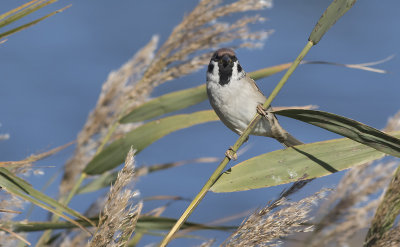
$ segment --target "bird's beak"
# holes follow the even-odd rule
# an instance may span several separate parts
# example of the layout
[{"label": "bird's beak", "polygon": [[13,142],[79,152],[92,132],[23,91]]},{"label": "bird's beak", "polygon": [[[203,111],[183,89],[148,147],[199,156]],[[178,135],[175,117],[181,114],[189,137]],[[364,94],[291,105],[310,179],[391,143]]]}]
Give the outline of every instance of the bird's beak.
[{"label": "bird's beak", "polygon": [[224,55],[221,59],[220,61],[222,64],[224,68],[228,66],[231,62],[231,58],[227,55]]}]

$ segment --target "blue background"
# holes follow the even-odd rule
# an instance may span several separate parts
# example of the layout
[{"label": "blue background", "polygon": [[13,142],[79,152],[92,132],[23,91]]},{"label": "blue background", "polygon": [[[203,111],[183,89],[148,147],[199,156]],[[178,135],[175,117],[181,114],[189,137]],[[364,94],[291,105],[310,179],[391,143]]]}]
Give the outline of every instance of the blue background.
[{"label": "blue background", "polygon": [[[7,42],[0,45],[0,133],[10,133],[11,139],[0,142],[0,160],[21,160],[33,153],[41,152],[74,140],[84,124],[89,113],[94,107],[102,85],[110,71],[118,69],[125,62],[155,34],[160,34],[160,45],[166,39],[173,28],[196,5],[197,1],[178,0],[132,1],[127,0],[113,1],[102,0],[90,1],[61,1],[24,20],[31,20],[72,2],[71,8],[33,27],[11,36]],[[389,70],[389,74],[380,74],[339,67],[323,65],[307,65],[299,67],[275,100],[272,105],[281,106],[316,104],[322,110],[350,117],[376,128],[384,128],[388,118],[399,110],[400,76],[398,72],[400,60],[396,58],[377,67]],[[400,2],[396,0],[377,1],[360,1],[325,35],[321,41],[307,56],[306,60],[320,60],[344,63],[361,63],[379,60],[393,54],[398,54],[400,39],[398,11],[400,7]],[[324,10],[331,1],[325,0],[281,0],[274,2],[274,7],[259,13],[268,18],[267,22],[252,26],[253,31],[260,28],[276,30],[262,49],[254,50],[241,49],[237,51],[239,59],[246,72],[265,67],[292,61],[304,46],[312,29]],[[197,126],[174,133],[156,142],[137,156],[137,165],[141,166],[208,156],[221,157],[229,145],[233,144],[238,137],[219,122]],[[176,195],[191,198],[199,191],[218,163],[189,165],[156,173],[140,178],[135,185],[143,198],[155,195]],[[278,186],[251,191],[225,194],[209,193],[191,217],[191,221],[204,223],[262,206],[275,197],[285,186]],[[335,134],[293,120],[280,117],[281,124],[301,141],[310,142],[336,138]],[[53,167],[44,169],[45,175],[26,178],[39,190],[52,175],[61,170],[63,165],[73,151],[72,147],[36,165]],[[205,82],[205,67],[196,73],[177,80],[168,82],[154,90],[153,97],[176,90],[195,86]],[[246,145],[250,148],[236,163],[262,153],[280,149],[281,145],[274,140],[253,136]],[[322,187],[333,187],[343,173],[338,173],[312,182],[307,188],[293,198],[297,199],[310,194]],[[70,205],[82,212],[98,195],[77,196]],[[176,202],[163,215],[178,218],[189,202]],[[282,74],[257,82],[267,96]],[[1,0],[0,12],[5,12],[25,1]],[[228,233],[204,231],[200,235],[222,241]],[[172,246],[183,246],[199,244],[200,240],[176,240]],[[190,112],[210,108],[208,101],[180,112]],[[30,220],[45,220],[45,213],[41,210],[37,210]],[[160,202],[147,202],[144,211],[160,206]],[[53,186],[45,192],[56,198],[58,186]],[[160,241],[155,237],[146,237],[142,244]],[[240,219],[228,224],[240,224]],[[36,237],[31,235],[30,240],[35,241]]]}]

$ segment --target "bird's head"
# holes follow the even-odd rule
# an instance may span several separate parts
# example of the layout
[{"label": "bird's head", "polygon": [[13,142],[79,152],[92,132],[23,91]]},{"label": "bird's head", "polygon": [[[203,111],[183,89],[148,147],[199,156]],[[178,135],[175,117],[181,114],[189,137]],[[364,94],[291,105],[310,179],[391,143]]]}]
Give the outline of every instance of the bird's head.
[{"label": "bird's head", "polygon": [[239,63],[235,53],[232,49],[226,48],[222,48],[214,52],[209,64],[207,74],[207,80],[213,79],[211,80],[216,81],[221,85],[224,85],[229,83],[231,79],[239,79],[244,73],[242,68]]}]

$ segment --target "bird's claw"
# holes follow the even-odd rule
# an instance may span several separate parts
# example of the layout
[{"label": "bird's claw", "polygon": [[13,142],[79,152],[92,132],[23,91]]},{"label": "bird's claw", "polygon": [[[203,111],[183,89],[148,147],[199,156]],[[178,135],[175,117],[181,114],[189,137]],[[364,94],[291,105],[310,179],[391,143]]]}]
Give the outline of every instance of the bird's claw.
[{"label": "bird's claw", "polygon": [[233,149],[233,147],[229,147],[229,149],[225,152],[225,156],[230,160],[237,160],[237,154]]},{"label": "bird's claw", "polygon": [[267,117],[268,114],[267,113],[261,104],[258,104],[257,107],[257,111],[261,116],[266,117]]}]

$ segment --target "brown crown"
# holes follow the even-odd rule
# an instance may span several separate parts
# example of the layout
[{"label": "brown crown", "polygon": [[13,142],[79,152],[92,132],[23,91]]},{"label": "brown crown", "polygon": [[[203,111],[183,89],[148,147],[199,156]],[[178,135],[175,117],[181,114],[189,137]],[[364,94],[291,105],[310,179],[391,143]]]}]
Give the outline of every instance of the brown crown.
[{"label": "brown crown", "polygon": [[215,53],[216,53],[218,57],[221,57],[226,54],[230,56],[230,57],[234,57],[235,55],[235,54],[234,50],[233,50],[229,48],[220,48],[222,49],[218,49]]}]

